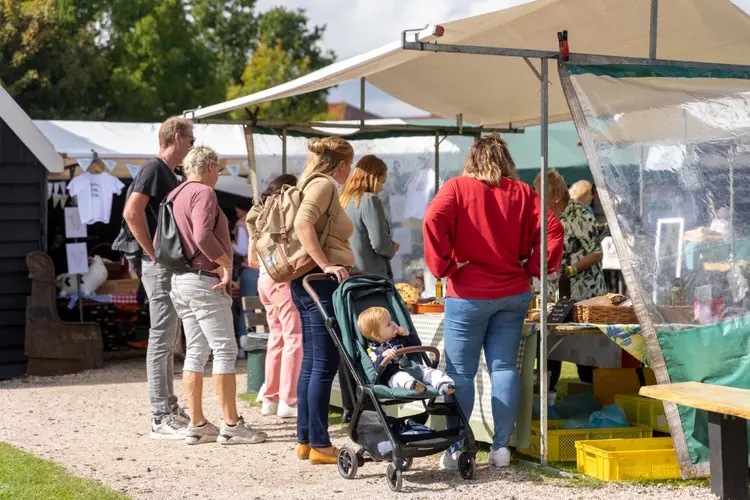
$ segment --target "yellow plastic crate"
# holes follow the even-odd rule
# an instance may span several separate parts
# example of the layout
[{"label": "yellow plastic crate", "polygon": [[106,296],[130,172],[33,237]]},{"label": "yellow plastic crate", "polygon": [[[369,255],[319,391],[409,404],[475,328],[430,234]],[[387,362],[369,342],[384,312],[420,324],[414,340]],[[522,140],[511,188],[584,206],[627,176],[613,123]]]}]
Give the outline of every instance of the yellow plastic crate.
[{"label": "yellow plastic crate", "polygon": [[[565,420],[549,420],[548,425],[548,461],[553,462],[573,462],[577,460],[575,442],[580,441],[611,439],[626,439],[649,438],[653,435],[652,429],[648,426],[637,424],[633,426],[624,428],[592,429],[558,429]],[[533,421],[531,428],[530,448],[519,449],[520,452],[540,459],[540,438],[541,434],[539,421]]]},{"label": "yellow plastic crate", "polygon": [[631,439],[618,439],[598,441],[580,441],[576,443],[577,461],[578,470],[588,475],[604,481],[620,481],[646,479],[661,480],[681,478],[681,474],[672,440],[669,436],[665,438]]},{"label": "yellow plastic crate", "polygon": [[615,395],[615,404],[622,408],[627,416],[629,422],[638,423],[649,426],[655,431],[666,433],[671,433],[666,418],[663,404],[661,401],[637,395]]}]

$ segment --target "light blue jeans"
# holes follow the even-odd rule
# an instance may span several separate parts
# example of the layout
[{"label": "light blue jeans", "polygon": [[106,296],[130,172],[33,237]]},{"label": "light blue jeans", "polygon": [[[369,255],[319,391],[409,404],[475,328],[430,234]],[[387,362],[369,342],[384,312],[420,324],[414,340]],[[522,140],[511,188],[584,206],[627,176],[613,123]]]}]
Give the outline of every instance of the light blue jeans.
[{"label": "light blue jeans", "polygon": [[[522,294],[491,300],[478,300],[446,298],[444,333],[447,375],[453,379],[456,385],[455,397],[466,417],[470,420],[475,401],[474,381],[478,370],[480,355],[483,347],[491,382],[491,404],[494,426],[493,450],[507,447],[514,427],[520,401],[520,377],[516,367],[519,344],[523,334],[523,324],[532,295],[530,291]],[[460,451],[462,443],[455,443],[450,451]],[[452,418],[447,422],[450,427],[458,425],[457,420]]]}]

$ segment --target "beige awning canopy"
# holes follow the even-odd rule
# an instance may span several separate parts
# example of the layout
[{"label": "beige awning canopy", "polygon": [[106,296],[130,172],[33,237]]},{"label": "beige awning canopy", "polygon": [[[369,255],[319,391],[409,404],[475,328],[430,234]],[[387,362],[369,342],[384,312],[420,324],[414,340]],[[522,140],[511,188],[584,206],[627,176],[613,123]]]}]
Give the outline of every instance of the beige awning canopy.
[{"label": "beige awning canopy", "polygon": [[[322,89],[364,77],[373,85],[400,100],[438,116],[451,118],[463,113],[463,122],[498,127],[521,127],[540,123],[540,82],[522,58],[407,51],[397,42],[332,65],[282,85],[251,95],[188,112],[186,116],[199,119],[258,104]],[[428,36],[419,39],[441,43],[555,51],[558,45],[556,34],[563,29],[568,31],[571,52],[648,58],[651,0],[539,0],[523,5],[442,24],[446,33],[439,39]],[[750,65],[750,17],[728,0],[659,0],[657,57],[663,59]],[[553,122],[571,119],[562,91],[557,72],[552,68],[550,74],[549,120]]]}]

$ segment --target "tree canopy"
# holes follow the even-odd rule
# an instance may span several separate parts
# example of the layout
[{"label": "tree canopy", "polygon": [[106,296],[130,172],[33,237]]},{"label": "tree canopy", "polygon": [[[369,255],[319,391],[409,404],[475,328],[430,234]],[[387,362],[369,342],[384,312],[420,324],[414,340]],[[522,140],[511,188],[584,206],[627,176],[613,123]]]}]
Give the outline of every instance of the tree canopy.
[{"label": "tree canopy", "polygon": [[[311,25],[303,9],[294,11],[279,7],[264,13],[256,13],[255,0],[41,0],[0,0],[0,52],[4,64],[0,66],[0,83],[34,119],[83,119],[125,121],[158,121],[192,108],[264,89],[320,68],[334,61],[334,54],[319,47],[326,26]],[[322,91],[263,107],[261,117],[279,119],[316,119],[326,112],[326,92]]]}]

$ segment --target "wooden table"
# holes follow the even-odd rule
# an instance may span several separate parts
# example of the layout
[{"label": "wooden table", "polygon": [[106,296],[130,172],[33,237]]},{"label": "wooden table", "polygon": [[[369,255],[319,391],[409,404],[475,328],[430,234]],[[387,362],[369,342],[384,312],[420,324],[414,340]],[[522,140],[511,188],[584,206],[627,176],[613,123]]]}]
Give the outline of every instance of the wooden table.
[{"label": "wooden table", "polygon": [[745,500],[750,497],[748,489],[748,466],[747,421],[750,417],[750,390],[692,382],[647,386],[640,388],[640,395],[685,406],[708,411],[708,423],[710,459],[711,488],[713,493],[723,500]]}]

